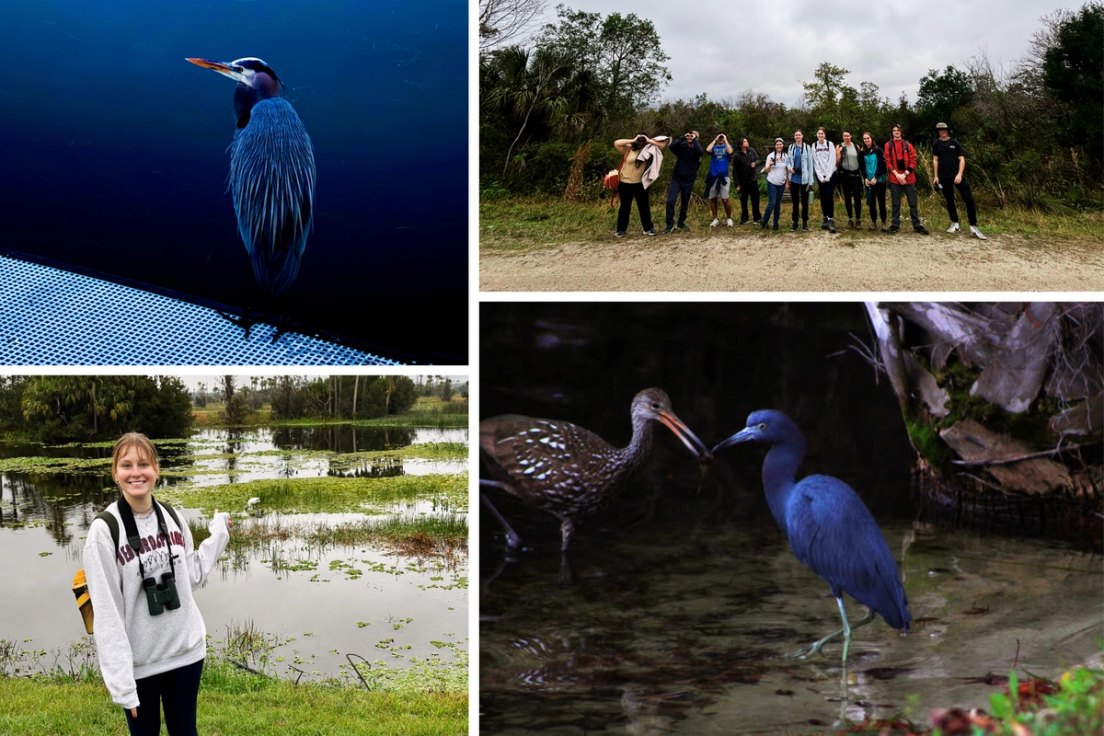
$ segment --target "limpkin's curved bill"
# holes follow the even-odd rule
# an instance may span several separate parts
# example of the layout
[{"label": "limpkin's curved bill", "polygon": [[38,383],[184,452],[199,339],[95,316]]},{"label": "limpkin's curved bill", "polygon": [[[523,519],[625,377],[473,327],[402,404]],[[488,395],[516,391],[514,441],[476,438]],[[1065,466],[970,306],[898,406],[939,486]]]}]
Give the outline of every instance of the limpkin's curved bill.
[{"label": "limpkin's curved bill", "polygon": [[697,455],[702,464],[712,462],[713,458],[710,450],[680,419],[671,412],[661,411],[658,415],[659,420],[678,437],[689,450]]}]

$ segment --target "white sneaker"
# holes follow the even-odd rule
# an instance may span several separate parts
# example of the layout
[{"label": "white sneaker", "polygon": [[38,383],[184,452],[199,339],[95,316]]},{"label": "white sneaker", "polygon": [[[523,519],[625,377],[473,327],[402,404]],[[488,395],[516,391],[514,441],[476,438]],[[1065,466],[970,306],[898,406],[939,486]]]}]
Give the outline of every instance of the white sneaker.
[{"label": "white sneaker", "polygon": [[730,228],[734,226],[733,220],[729,217],[727,220],[727,227],[729,227]]},{"label": "white sneaker", "polygon": [[987,237],[975,226],[970,226],[970,230],[973,235],[979,239],[983,240],[987,240]]},{"label": "white sneaker", "polygon": [[952,234],[960,231],[960,226],[958,222],[953,222],[946,232]]},{"label": "white sneaker", "polygon": [[719,219],[715,218],[710,225],[710,227],[717,227],[719,224]]}]

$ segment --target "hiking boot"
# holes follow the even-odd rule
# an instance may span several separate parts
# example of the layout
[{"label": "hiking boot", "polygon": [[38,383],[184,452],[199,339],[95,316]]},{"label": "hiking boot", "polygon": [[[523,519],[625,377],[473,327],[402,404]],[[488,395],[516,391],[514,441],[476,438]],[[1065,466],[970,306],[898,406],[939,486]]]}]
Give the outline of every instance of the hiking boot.
[{"label": "hiking boot", "polygon": [[742,218],[739,223],[741,225],[745,225],[749,223],[749,219],[743,218]]},{"label": "hiking boot", "polygon": [[643,230],[643,234],[649,236],[655,236],[658,234],[654,227],[648,230]]},{"label": "hiking boot", "polygon": [[828,227],[829,233],[834,234],[837,232],[834,220],[834,218],[829,218],[828,223]]},{"label": "hiking boot", "polygon": [[881,220],[881,231],[886,232],[887,230],[887,224],[885,220]]},{"label": "hiking boot", "polygon": [[[774,230],[772,231],[778,231],[779,229],[779,224],[776,222],[775,222],[772,229]],[[766,225],[764,222],[764,227],[766,227]]]},{"label": "hiking boot", "polygon": [[828,223],[828,219],[826,216],[822,221],[821,229],[823,230],[827,230],[829,226]]},{"label": "hiking boot", "polygon": [[803,221],[802,224],[802,231],[804,232],[808,232],[809,230],[808,226],[807,221]]},{"label": "hiking boot", "polygon": [[980,230],[977,226],[970,225],[970,231],[973,235],[979,239],[983,240],[987,240],[987,238]]},{"label": "hiking boot", "polygon": [[762,220],[757,223],[758,224],[764,229],[766,229],[769,225],[767,220]]},{"label": "hiking boot", "polygon": [[711,228],[717,227],[719,224],[719,220],[716,218],[714,218],[710,225]]},{"label": "hiking boot", "polygon": [[621,238],[625,238],[626,236],[626,231],[617,231],[616,233],[616,237]]},{"label": "hiking boot", "polygon": [[664,234],[671,234],[673,230],[673,226],[667,226],[664,231]]},{"label": "hiking boot", "polygon": [[848,224],[848,228],[851,229],[855,229],[855,223],[854,219],[850,218],[849,217]]},{"label": "hiking boot", "polygon": [[732,218],[728,218],[727,221],[727,227],[732,228],[734,225]]},{"label": "hiking boot", "polygon": [[899,226],[897,225],[893,225],[888,228],[888,232],[892,234],[895,234],[899,232]]},{"label": "hiking boot", "polygon": [[960,226],[958,222],[952,222],[952,223],[946,232],[950,234],[956,233],[960,231]]},{"label": "hiking boot", "polygon": [[923,226],[919,224],[919,226],[914,227],[914,232],[925,236],[930,235],[929,231]]},{"label": "hiking boot", "polygon": [[798,228],[798,226],[797,221],[793,221],[792,225],[790,229],[790,232],[797,232]]},{"label": "hiking boot", "polygon": [[676,227],[680,230],[690,231],[690,227],[684,223],[679,223]]},{"label": "hiking boot", "polygon": [[876,221],[869,226],[869,231],[878,231],[878,226]]}]

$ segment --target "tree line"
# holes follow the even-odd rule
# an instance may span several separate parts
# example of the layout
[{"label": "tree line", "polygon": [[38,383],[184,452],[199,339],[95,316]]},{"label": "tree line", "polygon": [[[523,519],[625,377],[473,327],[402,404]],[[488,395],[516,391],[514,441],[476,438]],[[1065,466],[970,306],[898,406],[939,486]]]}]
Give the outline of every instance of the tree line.
[{"label": "tree line", "polygon": [[194,395],[195,406],[203,408],[212,400],[222,403],[220,418],[232,425],[248,423],[253,412],[270,405],[272,419],[283,420],[308,418],[327,419],[366,419],[401,414],[410,410],[419,397],[435,397],[448,403],[458,392],[466,396],[467,382],[456,385],[450,376],[417,377],[418,381],[406,376],[336,376],[311,378],[287,375],[275,377],[252,377],[241,383],[233,376],[222,376],[217,386],[209,387],[202,382]]},{"label": "tree line", "polygon": [[[850,71],[825,60],[813,69],[800,105],[790,107],[759,92],[745,91],[734,100],[711,100],[704,94],[688,100],[656,101],[670,77],[659,36],[650,20],[614,13],[604,16],[557,6],[558,23],[545,25],[527,44],[501,45],[503,19],[489,11],[506,0],[480,0],[480,185],[482,198],[536,194],[557,195],[576,202],[598,194],[601,177],[621,161],[611,142],[639,133],[678,135],[697,129],[706,141],[722,130],[735,142],[743,137],[764,154],[776,136],[789,140],[796,128],[811,132],[822,125],[836,143],[847,128],[858,141],[865,130],[884,143],[893,124],[901,124],[911,142],[924,149],[935,137],[934,124],[946,121],[966,150],[971,184],[997,205],[1027,207],[1045,211],[1100,208],[1104,148],[1104,5],[1095,0],[1075,11],[1060,10],[1043,17],[1022,58],[1010,68],[997,69],[984,57],[975,57],[964,65],[930,70],[919,79],[917,100],[889,101],[872,82],[853,83]],[[931,156],[921,150],[920,184],[932,181]],[[672,167],[666,165],[656,186],[666,187]]]},{"label": "tree line", "polygon": [[179,378],[170,376],[0,376],[0,430],[26,435],[45,442],[111,440],[128,431],[142,432],[153,438],[181,437],[192,425],[192,406],[188,389]]}]

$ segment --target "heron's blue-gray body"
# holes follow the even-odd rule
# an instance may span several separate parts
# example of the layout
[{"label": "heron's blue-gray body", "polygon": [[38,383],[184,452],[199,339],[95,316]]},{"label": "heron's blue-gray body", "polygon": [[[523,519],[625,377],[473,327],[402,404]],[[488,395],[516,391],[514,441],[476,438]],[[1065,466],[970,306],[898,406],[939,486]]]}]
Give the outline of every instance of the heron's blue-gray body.
[{"label": "heron's blue-gray body", "polygon": [[241,237],[250,256],[255,277],[260,286],[276,297],[284,292],[295,282],[312,222],[316,172],[312,143],[299,117],[291,105],[280,96],[258,101],[251,109],[248,124],[236,131],[230,148],[231,158],[229,181]]}]

